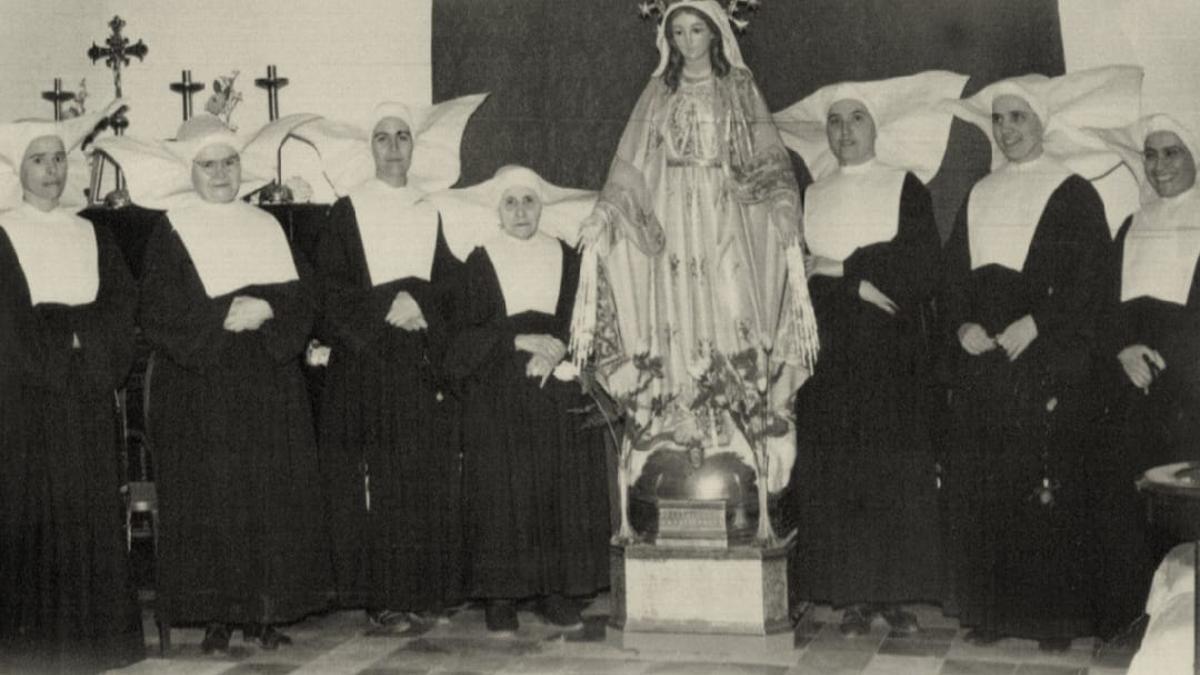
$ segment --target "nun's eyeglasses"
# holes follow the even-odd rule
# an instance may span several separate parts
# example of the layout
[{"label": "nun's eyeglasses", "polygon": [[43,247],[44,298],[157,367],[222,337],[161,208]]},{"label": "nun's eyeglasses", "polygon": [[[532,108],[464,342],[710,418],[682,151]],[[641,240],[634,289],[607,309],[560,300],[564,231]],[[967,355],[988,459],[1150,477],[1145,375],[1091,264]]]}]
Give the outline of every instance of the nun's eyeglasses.
[{"label": "nun's eyeglasses", "polygon": [[194,160],[194,165],[198,167],[207,175],[211,176],[216,175],[222,171],[229,171],[240,166],[240,158],[237,154],[221,159]]}]

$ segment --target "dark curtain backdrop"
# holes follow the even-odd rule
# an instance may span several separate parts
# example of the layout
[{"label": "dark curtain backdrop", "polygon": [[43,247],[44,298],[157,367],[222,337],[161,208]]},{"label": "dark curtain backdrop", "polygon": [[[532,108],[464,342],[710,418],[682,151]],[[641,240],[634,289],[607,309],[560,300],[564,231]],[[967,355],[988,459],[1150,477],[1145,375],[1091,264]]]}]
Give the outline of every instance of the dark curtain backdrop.
[{"label": "dark curtain backdrop", "polygon": [[[639,18],[636,0],[434,0],[432,43],[433,100],[437,101],[486,90],[493,93],[468,126],[462,148],[462,186],[489,178],[498,167],[510,163],[526,164],[548,179],[564,186],[599,189],[630,111],[656,63],[655,22]],[[782,109],[822,86],[839,81],[877,79],[943,68],[970,75],[965,96],[998,79],[1029,72],[1057,75],[1065,72],[1057,0],[763,0],[761,10],[749,14],[750,28],[740,36],[741,49],[772,110]],[[942,170],[930,185],[944,239],[969,186],[988,170],[988,141],[982,133],[956,119]],[[810,180],[801,160],[794,158],[802,186]]]}]

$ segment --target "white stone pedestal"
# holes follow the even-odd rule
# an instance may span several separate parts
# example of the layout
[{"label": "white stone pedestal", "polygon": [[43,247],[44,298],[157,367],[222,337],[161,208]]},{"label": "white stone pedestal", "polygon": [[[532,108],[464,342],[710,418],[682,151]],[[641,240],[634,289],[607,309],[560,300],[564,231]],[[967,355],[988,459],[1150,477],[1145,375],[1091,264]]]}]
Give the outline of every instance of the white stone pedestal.
[{"label": "white stone pedestal", "polygon": [[619,638],[625,648],[730,652],[757,650],[791,652],[792,634],[787,605],[787,546],[766,549],[744,546],[716,549],[665,548],[643,543],[611,548],[612,602],[609,627],[620,631]]}]

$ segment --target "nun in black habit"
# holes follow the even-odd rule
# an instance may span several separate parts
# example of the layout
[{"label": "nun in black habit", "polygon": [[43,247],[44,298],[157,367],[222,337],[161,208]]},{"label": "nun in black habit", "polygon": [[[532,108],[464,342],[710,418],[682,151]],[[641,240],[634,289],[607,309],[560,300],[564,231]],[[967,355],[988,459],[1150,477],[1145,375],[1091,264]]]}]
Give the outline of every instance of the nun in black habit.
[{"label": "nun in black habit", "polygon": [[313,117],[293,114],[249,135],[234,135],[218,118],[204,113],[184,123],[174,141],[147,142],[128,137],[107,139],[101,147],[123,167],[134,203],[167,208],[164,220],[152,231],[145,253],[140,323],[154,351],[148,418],[150,439],[155,450],[160,524],[156,613],[167,624],[205,623],[204,652],[227,650],[232,627],[239,626],[267,650],[291,642],[277,627],[328,607],[332,591],[332,573],[310,405],[300,367],[316,310],[309,274],[301,257],[294,255],[276,219],[238,198],[265,183],[287,130]]},{"label": "nun in black habit", "polygon": [[1117,235],[1110,314],[1104,326],[1100,367],[1108,398],[1108,413],[1104,427],[1103,460],[1097,463],[1097,514],[1095,521],[1104,572],[1100,579],[1100,632],[1105,638],[1119,634],[1142,615],[1155,568],[1174,540],[1148,526],[1142,496],[1135,490],[1135,481],[1151,467],[1200,458],[1200,265],[1200,194],[1195,185],[1195,135],[1168,114],[1147,116],[1127,129],[1096,132],[1120,153],[1142,185],[1142,208],[1124,221]]},{"label": "nun in black habit", "polygon": [[881,615],[895,632],[914,633],[919,629],[916,617],[901,604],[940,598],[941,560],[935,467],[924,401],[933,369],[926,312],[939,277],[941,246],[926,181],[939,170],[953,116],[934,107],[944,98],[958,96],[967,77],[942,70],[876,82],[852,82],[827,86],[774,116],[785,143],[801,155],[817,180],[804,191],[804,243],[811,256],[809,285],[823,349],[813,375],[796,399],[797,454],[789,503],[799,534],[789,576],[794,598],[845,607],[840,631],[847,636],[866,634],[874,617]]},{"label": "nun in black habit", "polygon": [[324,309],[317,333],[331,347],[320,418],[323,481],[329,498],[339,605],[365,608],[373,624],[401,628],[418,615],[429,618],[461,602],[462,550],[458,402],[447,385],[442,366],[445,349],[454,332],[454,302],[463,265],[448,249],[439,213],[425,198],[428,190],[449,188],[459,177],[459,144],[467,121],[486,95],[473,95],[421,109],[390,101],[377,106],[362,127],[322,119],[295,131],[319,150],[327,177],[342,196],[333,206],[318,241],[316,263]]},{"label": "nun in black habit", "polygon": [[1036,639],[1045,650],[1066,650],[1072,638],[1095,634],[1093,603],[1097,551],[1090,533],[1091,501],[1089,470],[1100,403],[1091,374],[1099,342],[1099,320],[1108,288],[1110,244],[1103,203],[1084,175],[1102,175],[1120,160],[1115,154],[1078,142],[1078,126],[1121,126],[1136,119],[1141,76],[1137,68],[1115,67],[1071,73],[1055,79],[1033,74],[991,84],[970,99],[953,102],[955,114],[992,133],[993,171],[973,186],[948,242],[943,302],[947,329],[953,332],[950,448],[946,458],[945,493],[949,565],[953,578],[949,606],[971,630],[967,639],[982,644],[1008,636]]},{"label": "nun in black habit", "polygon": [[143,657],[140,609],[128,574],[121,485],[114,390],[122,385],[131,364],[137,288],[110,233],[76,216],[64,191],[68,177],[68,157],[103,116],[95,113],[65,122],[21,122],[0,126],[0,313],[0,672],[94,672],[126,665]]},{"label": "nun in black habit", "polygon": [[608,586],[609,512],[605,448],[602,429],[585,429],[580,411],[588,405],[572,363],[564,360],[581,261],[570,245],[577,237],[577,226],[593,207],[595,193],[557,188],[524,167],[506,166],[489,181],[465,190],[440,193],[433,197],[447,219],[453,249],[464,253],[478,243],[467,259],[465,294],[460,317],[462,328],[447,353],[446,369],[463,390],[464,512],[468,594],[487,601],[486,622],[490,631],[516,631],[518,624],[515,601],[535,598],[539,612],[547,622],[565,628],[582,627],[577,600]]}]

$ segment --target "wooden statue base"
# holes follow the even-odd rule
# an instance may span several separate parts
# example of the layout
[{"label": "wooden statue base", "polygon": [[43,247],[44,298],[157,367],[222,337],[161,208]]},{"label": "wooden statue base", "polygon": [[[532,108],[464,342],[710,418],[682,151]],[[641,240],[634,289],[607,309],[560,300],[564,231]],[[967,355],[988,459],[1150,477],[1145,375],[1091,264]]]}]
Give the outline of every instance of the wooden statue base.
[{"label": "wooden statue base", "polygon": [[695,651],[702,653],[771,652],[790,653],[792,649],[792,630],[787,613],[787,545],[768,549],[739,545],[727,549],[663,547],[642,543],[610,548],[612,578],[610,640],[620,640],[623,647],[642,650]]}]

